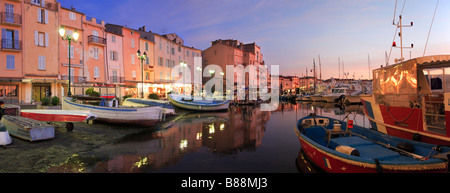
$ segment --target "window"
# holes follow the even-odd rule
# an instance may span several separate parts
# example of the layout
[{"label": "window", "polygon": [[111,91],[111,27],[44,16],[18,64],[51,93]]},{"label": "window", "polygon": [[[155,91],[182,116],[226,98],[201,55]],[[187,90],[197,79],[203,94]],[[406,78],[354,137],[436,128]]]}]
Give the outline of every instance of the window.
[{"label": "window", "polygon": [[75,72],[74,74],[74,68],[70,68],[70,74],[69,72],[69,68],[68,71],[68,75],[70,75],[70,78],[71,82],[74,82],[74,76]]},{"label": "window", "polygon": [[162,43],[160,41],[159,46],[159,50],[162,51]]},{"label": "window", "polygon": [[150,61],[148,56],[146,56],[146,64],[149,65],[150,63]]},{"label": "window", "polygon": [[167,54],[169,54],[169,45],[167,45]]},{"label": "window", "polygon": [[145,42],[145,50],[148,51],[149,51],[149,46],[148,42]]},{"label": "window", "polygon": [[163,79],[163,72],[160,72],[160,81],[164,80]]},{"label": "window", "polygon": [[6,63],[6,68],[9,70],[14,70],[15,68],[15,56],[13,55],[7,55],[6,60],[7,58]]},{"label": "window", "polygon": [[69,50],[69,46],[68,49],[68,57],[73,58],[74,58],[74,46],[71,45]]},{"label": "window", "polygon": [[134,48],[135,46],[135,42],[133,38],[131,40],[131,48]]},{"label": "window", "polygon": [[5,17],[5,21],[8,23],[14,23],[14,5],[6,3],[5,4],[5,11],[4,15]]},{"label": "window", "polygon": [[161,57],[159,57],[159,61],[158,64],[159,66],[163,66],[163,58]]},{"label": "window", "polygon": [[189,57],[189,50],[186,51],[186,56]]},{"label": "window", "polygon": [[76,14],[73,12],[69,12],[69,19],[72,20],[76,20]]},{"label": "window", "polygon": [[175,52],[173,47],[172,46],[171,51],[172,55],[175,55]]},{"label": "window", "polygon": [[110,60],[114,61],[118,61],[118,52],[114,51],[110,51]]},{"label": "window", "polygon": [[98,61],[99,57],[99,48],[95,47],[93,49],[94,55],[94,59],[97,59]]},{"label": "window", "polygon": [[112,35],[111,40],[114,44],[116,41],[116,36]]},{"label": "window", "polygon": [[149,80],[150,73],[148,72],[145,73],[146,75],[145,74],[146,80]]},{"label": "window", "polygon": [[178,46],[178,51],[181,52],[181,48],[182,47]]},{"label": "window", "polygon": [[169,59],[166,59],[166,63],[165,67],[169,67],[170,63],[169,65],[170,61]]},{"label": "window", "polygon": [[41,5],[41,0],[31,0],[31,3],[37,5]]},{"label": "window", "polygon": [[131,64],[134,65],[135,65],[135,54],[131,54]]},{"label": "window", "polygon": [[167,80],[170,81],[170,72],[167,72]]},{"label": "window", "polygon": [[112,74],[113,76],[112,77],[113,81],[112,79],[113,83],[117,83],[118,82],[117,75],[117,70],[112,70]]},{"label": "window", "polygon": [[37,16],[38,18],[38,22],[43,24],[47,24],[48,22],[48,11],[43,9],[38,9]]},{"label": "window", "polygon": [[49,38],[49,34],[47,33],[35,31],[35,45],[37,45],[41,47],[48,47],[49,41],[48,43]]},{"label": "window", "polygon": [[133,70],[132,73],[132,77],[135,78],[136,78],[136,71]]},{"label": "window", "polygon": [[3,28],[2,31],[2,48],[11,49],[20,49],[19,40],[19,31],[17,30],[11,30]]},{"label": "window", "polygon": [[99,67],[94,67],[94,78],[99,78],[100,76],[100,72]]},{"label": "window", "polygon": [[17,97],[17,95],[18,85],[0,85],[0,97]]},{"label": "window", "polygon": [[46,70],[45,57],[46,56],[38,56],[38,70]]}]

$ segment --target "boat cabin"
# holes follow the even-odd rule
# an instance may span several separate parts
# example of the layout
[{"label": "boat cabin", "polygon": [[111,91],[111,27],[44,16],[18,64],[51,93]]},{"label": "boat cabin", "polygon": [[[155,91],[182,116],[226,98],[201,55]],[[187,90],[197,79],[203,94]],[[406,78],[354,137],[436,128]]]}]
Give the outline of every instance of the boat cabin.
[{"label": "boat cabin", "polygon": [[393,65],[380,68],[373,71],[373,94],[377,105],[383,106],[382,113],[385,114],[385,122],[392,119],[391,124],[420,131],[421,130],[443,136],[449,136],[448,129],[450,129],[450,124],[446,124],[446,111],[449,112],[448,116],[450,122],[450,55],[436,55],[416,58]]}]

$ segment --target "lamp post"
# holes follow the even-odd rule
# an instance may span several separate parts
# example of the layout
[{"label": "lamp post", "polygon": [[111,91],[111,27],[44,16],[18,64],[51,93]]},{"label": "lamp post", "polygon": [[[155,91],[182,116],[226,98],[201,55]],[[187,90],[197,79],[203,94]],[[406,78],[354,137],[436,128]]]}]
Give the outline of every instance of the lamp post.
[{"label": "lamp post", "polygon": [[68,48],[69,64],[69,68],[68,72],[69,76],[68,77],[69,81],[68,88],[68,96],[70,97],[72,96],[71,89],[71,53],[71,44],[72,40],[75,44],[77,42],[79,35],[79,34],[76,29],[73,33],[74,34],[66,34],[66,31],[64,27],[62,25],[59,30],[59,33],[62,38],[62,40],[67,40],[68,42],[69,47]]},{"label": "lamp post", "polygon": [[137,56],[138,58],[141,62],[142,79],[142,83],[141,88],[142,88],[141,93],[142,98],[144,98],[144,74],[143,65],[143,61],[146,60],[147,56],[146,52],[145,51],[143,55],[142,56],[140,50],[137,51]]},{"label": "lamp post", "polygon": [[187,67],[187,63],[183,61],[181,61],[180,64],[183,69],[183,94],[187,93],[185,91],[185,68]]}]

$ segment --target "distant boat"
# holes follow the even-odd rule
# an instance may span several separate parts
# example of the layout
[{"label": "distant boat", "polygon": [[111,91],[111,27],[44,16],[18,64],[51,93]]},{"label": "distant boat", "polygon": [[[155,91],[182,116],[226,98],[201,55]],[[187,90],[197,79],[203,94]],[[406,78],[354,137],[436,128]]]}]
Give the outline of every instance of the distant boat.
[{"label": "distant boat", "polygon": [[2,122],[0,122],[0,146],[4,146],[8,145],[12,143],[12,140],[10,136],[8,131]]},{"label": "distant boat", "polygon": [[224,110],[228,110],[229,106],[229,101],[209,100],[204,99],[200,100],[195,100],[194,101],[193,96],[189,95],[171,94],[169,94],[168,97],[169,101],[175,106],[185,109],[199,111],[213,111]]},{"label": "distant boat", "polygon": [[448,168],[448,157],[450,152],[450,148],[403,139],[387,135],[382,133],[334,119],[321,116],[311,115],[298,120],[296,132],[300,141],[300,145],[308,158],[316,165],[327,172],[338,173],[373,173],[377,172],[390,173],[446,172]]},{"label": "distant boat", "polygon": [[73,101],[73,98],[63,97],[62,108],[64,110],[80,110],[89,111],[97,116],[96,120],[103,121],[109,123],[117,123],[137,125],[152,125],[163,119],[164,113],[163,108],[158,106],[140,107],[135,108],[129,107],[111,107],[99,106],[87,104],[83,104],[81,100],[77,101]]},{"label": "distant boat", "polygon": [[315,94],[310,96],[312,101],[317,102],[325,101],[324,100],[322,97],[323,94]]},{"label": "distant boat", "polygon": [[170,101],[161,100],[149,99],[130,98],[126,98],[122,103],[122,106],[135,107],[141,107],[154,106],[158,106],[162,107],[167,115],[172,115],[176,114],[175,109],[173,105],[171,105]]},{"label": "distant boat", "polygon": [[331,103],[338,102],[340,98],[341,99],[344,98],[344,97],[346,93],[347,87],[336,87],[338,88],[333,88],[331,93],[323,95],[322,96],[323,99],[327,102]]},{"label": "distant boat", "polygon": [[44,140],[51,139],[55,137],[55,128],[47,123],[23,117],[17,116],[4,115],[1,120],[1,121],[11,135],[25,140],[34,141]]}]

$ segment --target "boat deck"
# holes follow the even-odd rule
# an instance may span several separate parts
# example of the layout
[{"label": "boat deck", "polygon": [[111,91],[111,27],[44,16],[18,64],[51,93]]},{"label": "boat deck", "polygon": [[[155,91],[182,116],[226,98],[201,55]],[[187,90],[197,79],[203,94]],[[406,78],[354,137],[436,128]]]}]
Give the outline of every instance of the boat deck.
[{"label": "boat deck", "polygon": [[357,136],[352,136],[350,137],[344,137],[334,138],[330,140],[330,145],[329,147],[333,149],[339,145],[343,145],[347,146],[352,147],[358,150],[361,158],[377,159],[381,161],[393,161],[397,162],[410,161],[414,160],[413,158],[402,155],[399,153],[391,150],[385,147]]}]

